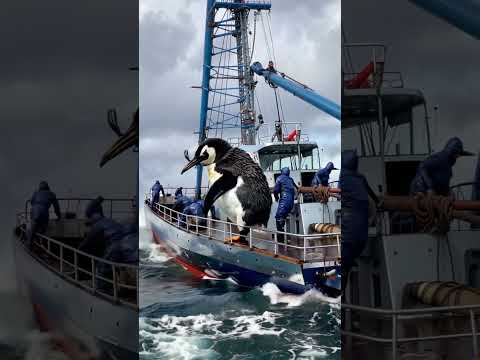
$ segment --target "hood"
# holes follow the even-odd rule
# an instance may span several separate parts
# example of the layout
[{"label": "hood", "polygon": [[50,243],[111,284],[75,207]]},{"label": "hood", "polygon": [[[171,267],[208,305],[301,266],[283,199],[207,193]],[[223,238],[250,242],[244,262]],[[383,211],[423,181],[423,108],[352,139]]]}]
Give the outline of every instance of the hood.
[{"label": "hood", "polygon": [[339,170],[334,166],[333,162],[328,162],[326,166],[326,168],[328,171],[337,170]]},{"label": "hood", "polygon": [[39,190],[50,190],[48,183],[45,181],[41,181],[39,184]]},{"label": "hood", "polygon": [[157,180],[155,183],[155,185],[160,185],[160,182]]},{"label": "hood", "polygon": [[103,214],[102,203],[105,199],[101,196],[98,196],[97,198],[90,201],[86,208],[85,213],[86,218],[91,219],[97,214],[103,217]]},{"label": "hood", "polygon": [[352,150],[346,150],[342,152],[341,157],[341,165],[342,169],[345,169],[356,172],[358,169],[358,157],[356,151]]},{"label": "hood", "polygon": [[448,154],[449,159],[452,164],[455,163],[456,159],[460,156],[471,156],[474,154],[472,153],[464,150],[462,141],[457,137],[453,137],[448,140],[445,146],[443,151]]},{"label": "hood", "polygon": [[289,176],[290,174],[290,169],[287,167],[285,167],[281,169],[281,175]]}]

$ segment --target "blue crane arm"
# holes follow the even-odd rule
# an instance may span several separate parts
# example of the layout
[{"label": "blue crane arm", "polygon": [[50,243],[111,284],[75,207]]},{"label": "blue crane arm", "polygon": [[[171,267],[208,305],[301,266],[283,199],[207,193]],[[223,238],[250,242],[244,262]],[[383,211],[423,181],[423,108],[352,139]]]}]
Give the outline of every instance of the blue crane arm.
[{"label": "blue crane arm", "polygon": [[250,67],[253,72],[263,77],[268,81],[277,86],[280,87],[307,102],[317,108],[325,112],[339,120],[341,120],[341,110],[339,105],[321,96],[312,90],[304,87],[299,84],[280,75],[277,72],[264,69],[260,62],[255,62]]},{"label": "blue crane arm", "polygon": [[480,40],[480,3],[476,0],[409,0],[413,3],[434,15],[443,19],[454,26]]}]

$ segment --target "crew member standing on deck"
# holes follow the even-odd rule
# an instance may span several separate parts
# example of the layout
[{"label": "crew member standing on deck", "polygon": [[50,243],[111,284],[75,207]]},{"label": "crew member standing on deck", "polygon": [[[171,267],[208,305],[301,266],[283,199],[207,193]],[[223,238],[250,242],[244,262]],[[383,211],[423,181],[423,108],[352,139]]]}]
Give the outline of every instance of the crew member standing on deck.
[{"label": "crew member standing on deck", "polygon": [[358,172],[358,157],[355,151],[349,150],[342,151],[342,164],[340,176],[340,188],[342,189],[341,230],[342,237],[341,244],[341,250],[342,272],[343,276],[342,283],[342,293],[346,287],[350,270],[355,265],[355,261],[363,251],[366,245],[368,238],[369,195],[377,205],[379,200],[370,187],[365,177]]},{"label": "crew member standing on deck", "polygon": [[30,201],[31,205],[31,227],[28,236],[29,247],[33,245],[33,241],[34,235],[38,233],[43,234],[46,232],[49,220],[49,208],[53,205],[55,213],[58,219],[61,219],[61,214],[59,204],[55,194],[51,191],[47,182],[45,181],[41,181],[38,190],[33,195]]},{"label": "crew member standing on deck", "polygon": [[[286,219],[293,208],[295,196],[295,190],[298,190],[298,188],[294,181],[290,176],[290,171],[288,167],[284,167],[281,171],[281,175],[277,179],[274,189],[274,196],[276,201],[278,201],[278,206],[277,211],[275,216],[276,220],[276,227],[278,231],[285,232],[285,227]],[[278,236],[279,241],[283,242],[283,236]]]},{"label": "crew member standing on deck", "polygon": [[439,195],[446,196],[450,196],[450,181],[453,174],[452,169],[455,164],[457,159],[462,156],[471,156],[475,154],[464,150],[462,141],[458,137],[454,137],[449,139],[443,150],[440,151],[431,155],[420,164],[415,177],[411,183],[410,190],[411,194],[422,193],[433,193]]},{"label": "crew member standing on deck", "polygon": [[312,181],[311,186],[324,186],[328,187],[329,186],[329,182],[330,174],[332,170],[338,170],[334,165],[332,162],[328,162],[324,168],[319,169],[315,175],[313,180]]},{"label": "crew member standing on deck", "polygon": [[159,201],[160,192],[162,192],[162,196],[165,197],[165,194],[163,186],[162,186],[158,180],[157,180],[151,189],[152,197],[152,207],[155,203],[156,205]]}]

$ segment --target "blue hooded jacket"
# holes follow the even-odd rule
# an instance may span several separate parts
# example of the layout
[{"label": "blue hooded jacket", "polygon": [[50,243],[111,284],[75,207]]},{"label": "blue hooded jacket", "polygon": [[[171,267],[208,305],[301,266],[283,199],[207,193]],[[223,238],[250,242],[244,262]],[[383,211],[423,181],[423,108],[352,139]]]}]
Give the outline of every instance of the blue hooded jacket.
[{"label": "blue hooded jacket", "polygon": [[91,227],[84,240],[79,246],[79,250],[83,251],[96,256],[103,256],[104,252],[115,242],[121,239],[125,233],[125,227],[112,219],[104,217],[100,211],[92,211],[95,209],[100,209],[96,205],[98,202],[98,198],[91,201],[87,208],[86,215],[91,226]]},{"label": "blue hooded jacket", "polygon": [[48,223],[49,219],[49,208],[53,205],[56,216],[60,219],[61,215],[59,204],[55,194],[51,191],[46,181],[40,182],[38,190],[32,195],[31,201],[31,219],[38,222]]},{"label": "blue hooded jacket", "polygon": [[175,194],[174,193],[175,198],[182,196],[183,196],[183,187],[180,187],[176,189]]},{"label": "blue hooded jacket", "polygon": [[464,155],[473,155],[463,150],[463,143],[459,138],[454,137],[449,139],[443,150],[433,154],[420,163],[415,176],[411,183],[410,190],[411,194],[427,192],[427,191],[432,190],[439,195],[448,196],[450,191],[450,181],[453,174],[452,169],[458,157]]},{"label": "blue hooded jacket", "polygon": [[154,201],[158,201],[160,192],[162,192],[163,196],[165,196],[164,189],[163,187],[158,180],[157,180],[151,189]]},{"label": "blue hooded jacket", "polygon": [[342,247],[342,266],[348,269],[353,265],[355,260],[362,252],[368,240],[368,225],[369,195],[378,203],[378,199],[370,188],[364,176],[358,173],[358,158],[356,152],[351,150],[346,150],[342,152],[342,163],[340,177],[339,181],[342,192],[341,198],[342,204],[341,217]]},{"label": "blue hooded jacket", "polygon": [[332,162],[328,162],[326,166],[323,168],[319,169],[315,175],[313,180],[312,181],[311,186],[317,186],[321,185],[324,186],[328,186],[329,184],[329,178],[331,171],[335,169],[335,167],[333,163]]},{"label": "blue hooded jacket", "polygon": [[277,219],[286,218],[293,208],[295,195],[295,190],[297,187],[293,180],[290,176],[290,171],[288,167],[284,167],[281,171],[281,175],[277,179],[274,189],[274,196],[278,201],[278,206],[275,218]]}]

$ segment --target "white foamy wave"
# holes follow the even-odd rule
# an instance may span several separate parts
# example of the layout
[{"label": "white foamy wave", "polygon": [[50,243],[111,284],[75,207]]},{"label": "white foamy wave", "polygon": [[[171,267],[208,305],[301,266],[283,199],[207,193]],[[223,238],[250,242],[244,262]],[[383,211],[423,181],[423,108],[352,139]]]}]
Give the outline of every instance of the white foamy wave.
[{"label": "white foamy wave", "polygon": [[234,338],[249,338],[255,335],[278,336],[287,330],[276,325],[276,319],[282,315],[267,311],[262,314],[247,314],[234,317],[225,315],[202,314],[183,317],[165,315],[157,319],[140,318],[140,336],[142,340],[142,354],[159,354],[169,358],[182,360],[199,359],[219,359],[219,354],[212,349],[217,341]]},{"label": "white foamy wave", "polygon": [[148,246],[149,247],[143,250],[147,252],[147,254],[148,254],[145,260],[149,263],[160,264],[164,263],[170,260],[171,258],[166,253],[162,251],[159,245],[153,243]]},{"label": "white foamy wave", "polygon": [[314,289],[312,289],[303,294],[299,295],[292,294],[288,294],[281,292],[277,285],[271,283],[267,283],[261,287],[263,295],[269,297],[271,304],[287,304],[287,307],[296,307],[304,304],[308,302],[322,302],[331,304],[335,308],[340,306],[341,297],[335,298],[331,298]]}]

